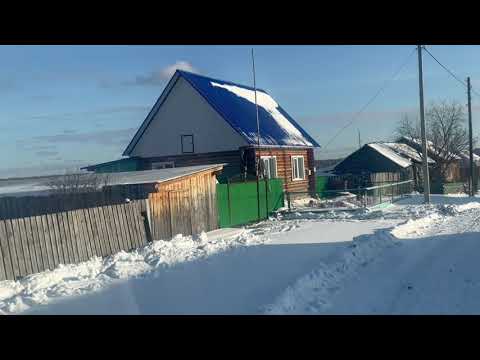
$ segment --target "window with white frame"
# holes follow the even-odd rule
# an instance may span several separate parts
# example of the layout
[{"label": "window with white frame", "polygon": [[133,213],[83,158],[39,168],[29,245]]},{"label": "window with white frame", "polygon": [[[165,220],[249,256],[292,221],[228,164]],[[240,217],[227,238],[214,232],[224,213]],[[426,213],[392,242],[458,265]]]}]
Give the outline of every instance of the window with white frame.
[{"label": "window with white frame", "polygon": [[260,164],[261,168],[260,167],[262,177],[265,176],[269,179],[276,178],[277,176],[277,161],[276,156],[261,156],[260,160]]},{"label": "window with white frame", "polygon": [[305,179],[304,158],[303,156],[293,156],[291,157],[292,163],[292,180],[303,180]]}]

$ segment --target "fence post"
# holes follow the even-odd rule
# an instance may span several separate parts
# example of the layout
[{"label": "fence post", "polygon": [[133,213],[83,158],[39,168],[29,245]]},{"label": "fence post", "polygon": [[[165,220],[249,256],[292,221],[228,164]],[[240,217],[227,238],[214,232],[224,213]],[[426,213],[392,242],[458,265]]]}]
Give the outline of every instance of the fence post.
[{"label": "fence post", "polygon": [[269,212],[268,199],[268,177],[265,177],[264,182],[265,180],[265,185],[266,201],[266,219],[268,219],[269,215],[268,217]]},{"label": "fence post", "polygon": [[[150,206],[150,202],[148,196],[145,200],[146,214],[146,219],[148,224],[148,228],[151,235],[153,233],[152,230],[151,219]],[[151,239],[150,240],[151,242]]]},{"label": "fence post", "polygon": [[171,198],[170,196],[171,190],[169,190],[167,191],[168,203],[169,215],[170,233],[170,238],[172,238],[174,234],[173,233],[173,223],[171,207]]},{"label": "fence post", "polygon": [[232,222],[231,206],[230,189],[230,182],[228,178],[227,179],[227,201],[228,205],[229,221],[229,226],[231,226]]}]

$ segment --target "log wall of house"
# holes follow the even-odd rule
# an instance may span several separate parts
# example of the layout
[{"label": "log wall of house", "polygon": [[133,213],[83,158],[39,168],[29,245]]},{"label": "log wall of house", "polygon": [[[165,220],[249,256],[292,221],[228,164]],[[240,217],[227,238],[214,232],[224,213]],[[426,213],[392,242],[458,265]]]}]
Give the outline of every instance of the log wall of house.
[{"label": "log wall of house", "polygon": [[239,174],[241,171],[241,159],[239,150],[234,151],[218,152],[211,153],[191,154],[144,158],[143,157],[141,166],[142,170],[148,170],[152,169],[152,163],[157,162],[174,162],[174,167],[180,167],[215,164],[226,164],[223,169],[222,174],[228,175]]},{"label": "log wall of house", "polygon": [[[309,148],[300,149],[290,148],[266,148],[257,150],[256,151],[257,156],[276,156],[277,162],[277,178],[283,179],[285,192],[305,192],[314,191],[315,187],[314,157],[313,153],[313,149]],[[305,180],[292,180],[292,156],[303,156],[304,158]]]}]

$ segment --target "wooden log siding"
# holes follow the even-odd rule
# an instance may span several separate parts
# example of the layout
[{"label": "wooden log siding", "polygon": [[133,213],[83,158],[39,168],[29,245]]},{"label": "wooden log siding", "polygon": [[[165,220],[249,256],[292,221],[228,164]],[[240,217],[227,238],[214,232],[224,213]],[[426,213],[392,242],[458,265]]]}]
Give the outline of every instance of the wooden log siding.
[{"label": "wooden log siding", "polygon": [[232,167],[236,168],[240,173],[241,162],[239,149],[234,151],[216,152],[209,153],[191,154],[176,155],[170,156],[153,157],[142,159],[142,168],[146,170],[151,169],[154,162],[174,162],[176,167],[180,167],[200,165],[217,164],[225,163]]},{"label": "wooden log siding", "polygon": [[[146,209],[145,200],[138,200],[127,203],[80,208],[71,204],[63,206],[76,208],[73,210],[52,212],[38,216],[38,204],[30,198],[22,198],[12,199],[6,198],[0,201],[0,234],[0,280],[14,280],[24,276],[49,269],[52,270],[60,264],[78,263],[89,259],[94,256],[107,256],[122,250],[128,251],[142,246],[147,243],[147,239],[142,211]],[[19,217],[19,212],[22,206],[33,205],[29,210],[30,216]],[[50,198],[49,206],[59,208],[60,204]],[[10,214],[13,218],[7,219],[5,214]],[[100,202],[108,201],[104,197]]]},{"label": "wooden log siding", "polygon": [[[307,192],[315,190],[315,181],[313,149],[272,148],[270,149],[266,148],[264,149],[256,150],[257,156],[276,156],[277,162],[277,177],[284,180],[284,189],[288,192]],[[303,156],[304,158],[305,180],[292,180],[292,156]],[[311,175],[308,175],[308,170],[311,170]]]}]

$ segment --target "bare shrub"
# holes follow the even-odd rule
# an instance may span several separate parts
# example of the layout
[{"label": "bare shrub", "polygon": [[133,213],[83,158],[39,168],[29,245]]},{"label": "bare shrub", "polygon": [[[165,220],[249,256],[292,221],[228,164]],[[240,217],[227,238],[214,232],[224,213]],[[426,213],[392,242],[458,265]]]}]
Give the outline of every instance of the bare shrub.
[{"label": "bare shrub", "polygon": [[101,174],[93,173],[89,174],[75,173],[67,173],[66,175],[54,177],[47,184],[51,192],[55,194],[72,194],[79,193],[96,192],[100,191],[109,184],[110,177],[109,174]]}]

